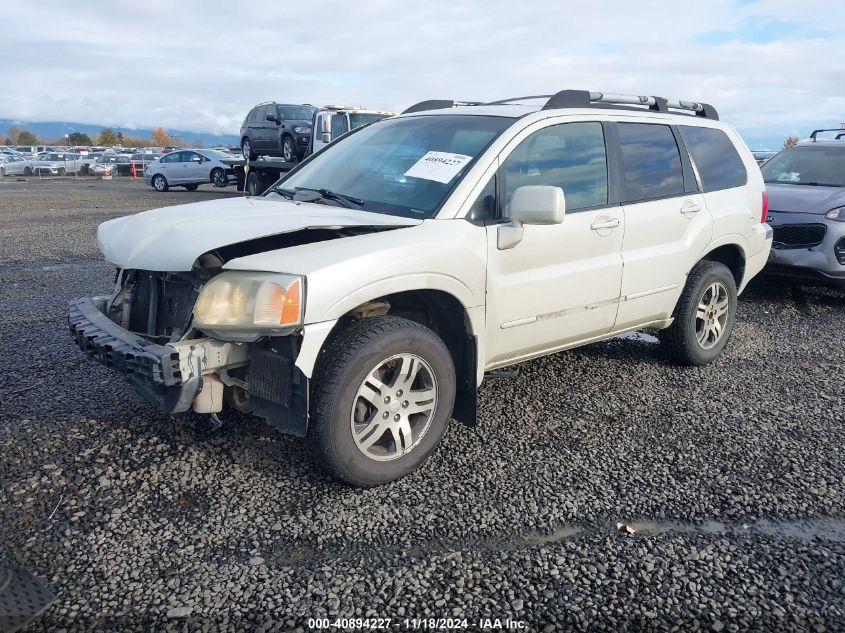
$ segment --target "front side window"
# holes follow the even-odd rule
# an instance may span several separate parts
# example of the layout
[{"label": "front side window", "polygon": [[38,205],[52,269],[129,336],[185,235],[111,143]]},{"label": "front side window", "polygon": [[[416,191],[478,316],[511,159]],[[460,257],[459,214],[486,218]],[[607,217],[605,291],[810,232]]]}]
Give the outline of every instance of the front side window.
[{"label": "front side window", "polygon": [[622,151],[623,167],[627,191],[627,201],[636,201],[684,194],[683,173],[679,150],[671,129],[668,125],[635,123],[619,123],[617,127]]},{"label": "front side window", "polygon": [[840,187],[845,187],[845,147],[814,146],[809,144],[803,147],[799,146],[785,150],[775,156],[762,165],[761,169],[765,182],[770,183],[823,186]]},{"label": "front side window", "polygon": [[301,188],[318,190],[323,189],[360,199],[364,204],[355,207],[361,210],[422,219],[434,217],[450,192],[474,162],[498,135],[513,123],[513,119],[506,117],[452,114],[443,114],[388,119],[350,133],[321,151],[279,182],[278,187],[290,190]]},{"label": "front side window", "polygon": [[514,191],[520,186],[541,185],[561,187],[565,193],[567,211],[599,206],[607,204],[608,195],[606,151],[602,125],[597,122],[577,122],[550,126],[531,134],[519,144],[503,163],[505,214]]},{"label": "front side window", "polygon": [[182,162],[202,162],[202,156],[195,152],[182,152]]},{"label": "front side window", "polygon": [[679,126],[682,138],[696,166],[704,193],[737,187],[745,185],[747,181],[747,172],[744,164],[731,141],[723,131],[718,129],[694,126]]}]

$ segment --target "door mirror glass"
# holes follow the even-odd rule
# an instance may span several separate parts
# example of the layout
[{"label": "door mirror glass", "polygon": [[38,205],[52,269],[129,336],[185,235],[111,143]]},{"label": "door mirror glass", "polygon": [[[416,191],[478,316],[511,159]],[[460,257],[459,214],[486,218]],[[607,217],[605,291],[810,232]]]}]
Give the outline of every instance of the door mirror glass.
[{"label": "door mirror glass", "polygon": [[326,132],[321,134],[321,142],[324,143],[330,143],[331,141],[331,134]]},{"label": "door mirror glass", "polygon": [[561,187],[540,185],[519,186],[514,192],[509,205],[509,217],[516,224],[559,224],[563,221],[566,208],[564,191]]},{"label": "door mirror glass", "polygon": [[279,122],[279,118],[277,115],[273,114],[267,114],[265,118],[267,120],[265,121],[274,122]]}]

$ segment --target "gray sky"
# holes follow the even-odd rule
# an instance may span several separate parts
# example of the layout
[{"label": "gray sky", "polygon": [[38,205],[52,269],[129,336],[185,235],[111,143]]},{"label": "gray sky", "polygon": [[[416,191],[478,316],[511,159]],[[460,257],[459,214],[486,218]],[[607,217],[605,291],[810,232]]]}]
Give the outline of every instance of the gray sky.
[{"label": "gray sky", "polygon": [[38,3],[2,3],[0,14],[0,117],[31,121],[59,120],[132,127],[164,126],[192,131],[236,134],[245,113],[259,101],[359,104],[392,111],[428,97],[485,100],[573,88],[662,96],[711,102],[754,146],[778,145],[789,133],[804,137],[814,127],[845,123],[845,35],[841,0],[723,0],[679,3],[536,0],[529,2],[391,1],[224,2],[210,1],[76,2],[44,0]]}]

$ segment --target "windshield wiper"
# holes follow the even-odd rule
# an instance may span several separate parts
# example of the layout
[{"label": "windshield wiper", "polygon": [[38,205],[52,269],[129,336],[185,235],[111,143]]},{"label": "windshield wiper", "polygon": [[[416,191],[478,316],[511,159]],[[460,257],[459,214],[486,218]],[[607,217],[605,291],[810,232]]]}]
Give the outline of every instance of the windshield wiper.
[{"label": "windshield wiper", "polygon": [[293,199],[294,195],[296,194],[296,190],[289,189],[282,187],[275,187],[274,191],[283,195],[289,198],[289,199]]},{"label": "windshield wiper", "polygon": [[365,203],[362,199],[335,192],[325,188],[319,188],[298,187],[291,189],[281,187],[277,187],[273,190],[293,200],[295,195],[301,191],[307,191],[317,193],[323,199],[338,201],[343,207],[348,208],[362,207]]}]

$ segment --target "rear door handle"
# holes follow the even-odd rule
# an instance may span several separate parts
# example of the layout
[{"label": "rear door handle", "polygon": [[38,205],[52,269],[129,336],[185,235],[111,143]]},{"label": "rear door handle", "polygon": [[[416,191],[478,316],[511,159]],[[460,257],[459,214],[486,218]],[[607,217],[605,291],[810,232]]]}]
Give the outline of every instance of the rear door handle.
[{"label": "rear door handle", "polygon": [[590,225],[591,230],[598,231],[598,230],[611,229],[618,227],[621,223],[620,219],[616,218],[610,218],[612,219],[600,220],[596,221]]},{"label": "rear door handle", "polygon": [[680,212],[685,215],[690,214],[694,214],[699,212],[703,209],[700,204],[691,201],[687,201],[681,206]]}]

